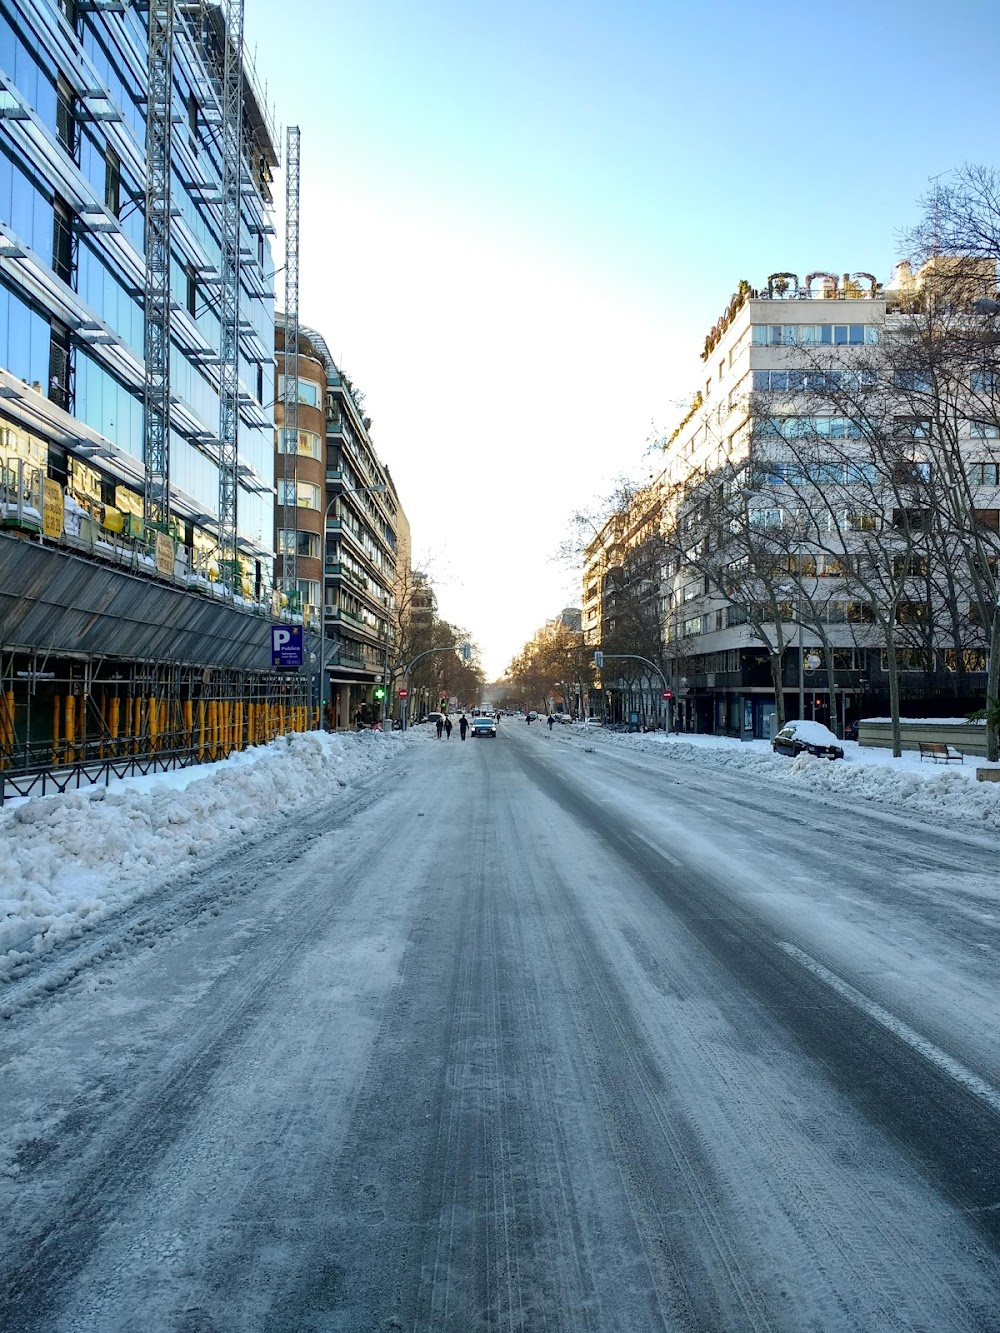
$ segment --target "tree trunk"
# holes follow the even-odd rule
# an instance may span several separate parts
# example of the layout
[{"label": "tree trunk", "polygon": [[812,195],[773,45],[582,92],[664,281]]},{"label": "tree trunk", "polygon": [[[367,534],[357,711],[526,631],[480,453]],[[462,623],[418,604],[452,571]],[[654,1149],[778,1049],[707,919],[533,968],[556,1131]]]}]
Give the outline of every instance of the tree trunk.
[{"label": "tree trunk", "polygon": [[777,730],[781,730],[785,724],[784,692],[782,672],[783,652],[769,652],[769,661],[775,695],[777,723]]},{"label": "tree trunk", "polygon": [[997,699],[1000,686],[1000,607],[994,606],[991,623],[986,692],[987,722],[987,759],[991,762],[996,762],[1000,756],[1000,742],[998,738],[996,711],[991,705],[991,700]]},{"label": "tree trunk", "polygon": [[889,682],[890,708],[890,714],[892,726],[892,737],[893,757],[901,757],[901,744],[899,682],[896,652],[892,625],[886,637],[887,659]]}]

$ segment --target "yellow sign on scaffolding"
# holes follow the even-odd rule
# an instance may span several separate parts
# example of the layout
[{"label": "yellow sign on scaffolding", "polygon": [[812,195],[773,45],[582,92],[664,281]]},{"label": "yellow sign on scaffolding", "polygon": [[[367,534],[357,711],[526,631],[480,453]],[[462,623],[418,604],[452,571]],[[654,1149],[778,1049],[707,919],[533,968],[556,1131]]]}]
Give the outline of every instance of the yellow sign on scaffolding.
[{"label": "yellow sign on scaffolding", "polygon": [[62,487],[54,480],[45,477],[43,481],[43,536],[56,539],[62,537],[64,525],[64,497]]},{"label": "yellow sign on scaffolding", "polygon": [[155,552],[156,568],[159,573],[167,577],[172,577],[174,570],[174,544],[171,538],[163,532],[156,532]]}]

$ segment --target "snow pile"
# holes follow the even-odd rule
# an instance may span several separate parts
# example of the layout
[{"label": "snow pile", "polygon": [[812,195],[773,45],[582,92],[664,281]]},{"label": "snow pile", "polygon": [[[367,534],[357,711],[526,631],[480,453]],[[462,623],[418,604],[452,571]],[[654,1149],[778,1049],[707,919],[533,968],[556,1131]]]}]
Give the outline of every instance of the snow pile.
[{"label": "snow pile", "polygon": [[975,781],[976,767],[996,767],[974,757],[963,765],[919,763],[917,753],[906,752],[897,760],[887,750],[859,746],[856,742],[838,742],[845,750],[845,760],[831,760],[803,754],[793,760],[773,753],[767,741],[743,742],[722,736],[665,735],[661,733],[632,734],[582,728],[574,737],[659,755],[682,764],[729,769],[764,780],[807,789],[810,794],[828,794],[853,801],[874,802],[906,814],[983,830],[1000,830],[1000,783]]},{"label": "snow pile", "polygon": [[53,947],[59,940],[79,934],[113,910],[198,866],[203,858],[263,829],[268,821],[332,795],[396,758],[405,742],[401,736],[368,731],[356,734],[299,733],[238,753],[223,762],[117,783],[112,786],[26,800],[0,814],[0,981],[20,963]]}]

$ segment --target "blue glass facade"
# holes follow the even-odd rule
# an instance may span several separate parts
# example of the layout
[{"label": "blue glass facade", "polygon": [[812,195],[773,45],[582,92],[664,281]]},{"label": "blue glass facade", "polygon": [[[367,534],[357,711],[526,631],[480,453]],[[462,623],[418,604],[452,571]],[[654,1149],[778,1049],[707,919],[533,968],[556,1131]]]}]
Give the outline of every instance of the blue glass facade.
[{"label": "blue glass facade", "polygon": [[[0,368],[41,390],[46,399],[115,445],[99,462],[111,481],[135,483],[143,452],[143,339],[146,11],[129,6],[120,12],[80,6],[71,25],[54,0],[0,0],[0,80],[6,110],[0,128]],[[210,52],[221,14],[210,4],[205,32],[195,29],[195,17],[178,7],[173,82],[174,101],[171,383],[172,387],[171,479],[177,516],[213,535],[211,520],[218,512],[217,436],[219,428],[219,191],[222,169],[217,143],[216,86]],[[274,319],[268,185],[276,150],[249,81],[244,112],[245,172],[258,188],[243,191],[240,372],[243,406],[238,434],[241,471],[236,515],[240,544],[246,555],[269,562],[273,544],[273,475]],[[74,450],[59,412],[52,412],[52,439]]]}]

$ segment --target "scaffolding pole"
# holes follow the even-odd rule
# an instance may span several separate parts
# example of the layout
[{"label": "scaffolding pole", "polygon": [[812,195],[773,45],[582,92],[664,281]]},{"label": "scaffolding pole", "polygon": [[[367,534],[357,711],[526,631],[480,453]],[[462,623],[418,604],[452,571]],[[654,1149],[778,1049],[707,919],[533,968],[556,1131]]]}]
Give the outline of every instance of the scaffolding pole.
[{"label": "scaffolding pole", "polygon": [[239,582],[237,520],[238,466],[239,382],[240,213],[243,177],[242,164],[242,78],[244,30],[244,0],[227,0],[225,11],[225,43],[221,97],[221,128],[222,166],[220,236],[220,377],[219,524],[220,567],[225,581],[235,590]]},{"label": "scaffolding pole", "polygon": [[166,527],[169,519],[170,384],[171,306],[170,277],[172,122],[172,81],[174,34],[174,0],[150,0],[148,22],[145,212],[145,270],[144,315],[145,347],[144,409],[145,518],[148,522]]},{"label": "scaffolding pole", "polygon": [[[282,554],[282,584],[286,592],[297,592],[297,521],[296,468],[298,444],[299,362],[299,225],[300,131],[297,126],[289,126],[286,138],[285,311],[283,402],[283,425],[284,441],[283,464]],[[321,559],[325,570],[325,532]],[[324,591],[321,572],[321,597]]]}]

